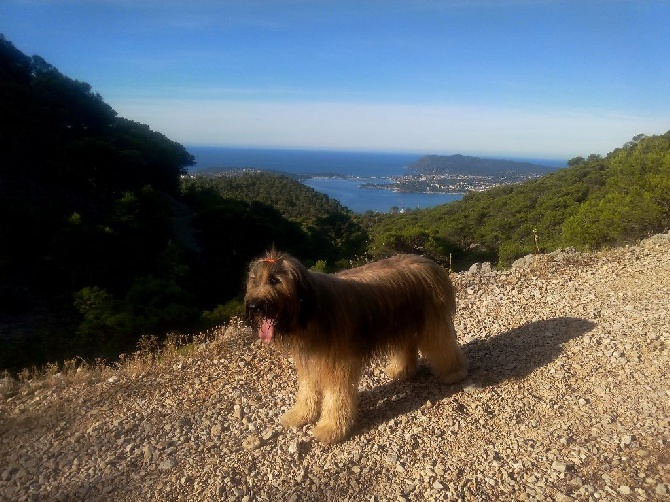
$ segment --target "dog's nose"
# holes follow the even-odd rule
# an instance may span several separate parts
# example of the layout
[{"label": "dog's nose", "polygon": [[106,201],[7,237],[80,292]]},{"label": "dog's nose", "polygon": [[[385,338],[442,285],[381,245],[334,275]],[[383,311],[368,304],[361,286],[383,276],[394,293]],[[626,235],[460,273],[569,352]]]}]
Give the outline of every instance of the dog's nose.
[{"label": "dog's nose", "polygon": [[254,300],[250,300],[246,302],[245,307],[247,313],[251,313],[259,311],[261,307],[260,308],[260,303]]}]

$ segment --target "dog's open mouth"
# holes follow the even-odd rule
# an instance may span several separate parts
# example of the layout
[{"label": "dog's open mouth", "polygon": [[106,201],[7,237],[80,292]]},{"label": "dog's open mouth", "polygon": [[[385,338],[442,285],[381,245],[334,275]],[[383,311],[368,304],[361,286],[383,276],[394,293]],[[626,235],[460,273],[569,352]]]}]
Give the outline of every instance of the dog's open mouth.
[{"label": "dog's open mouth", "polygon": [[258,335],[263,343],[269,343],[272,339],[274,334],[275,326],[275,321],[271,319],[267,318],[263,318],[259,326],[258,331]]}]

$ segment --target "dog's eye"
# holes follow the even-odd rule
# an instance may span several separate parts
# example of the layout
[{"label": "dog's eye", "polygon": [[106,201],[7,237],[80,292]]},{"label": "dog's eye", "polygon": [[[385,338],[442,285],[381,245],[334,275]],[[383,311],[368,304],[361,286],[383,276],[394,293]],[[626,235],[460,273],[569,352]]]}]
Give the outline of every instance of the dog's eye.
[{"label": "dog's eye", "polygon": [[280,279],[276,276],[274,275],[270,275],[268,278],[268,283],[271,285],[276,285],[280,283]]}]

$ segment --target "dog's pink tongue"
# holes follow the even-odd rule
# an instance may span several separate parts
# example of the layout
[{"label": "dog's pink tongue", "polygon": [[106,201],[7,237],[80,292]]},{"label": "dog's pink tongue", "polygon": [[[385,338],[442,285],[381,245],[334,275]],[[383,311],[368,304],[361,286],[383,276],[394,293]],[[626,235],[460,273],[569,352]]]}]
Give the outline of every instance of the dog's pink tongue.
[{"label": "dog's pink tongue", "polygon": [[269,343],[273,337],[274,331],[274,323],[268,319],[264,319],[261,323],[259,329],[258,334],[263,343]]}]

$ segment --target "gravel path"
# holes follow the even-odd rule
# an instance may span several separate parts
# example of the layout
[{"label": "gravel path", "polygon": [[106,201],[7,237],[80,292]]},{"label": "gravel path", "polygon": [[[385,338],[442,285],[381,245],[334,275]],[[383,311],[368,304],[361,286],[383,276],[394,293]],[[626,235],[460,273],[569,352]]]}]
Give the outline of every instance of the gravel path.
[{"label": "gravel path", "polygon": [[384,375],[381,361],[374,361],[362,379],[360,417],[351,439],[341,445],[323,446],[312,439],[309,426],[299,430],[282,430],[277,418],[290,406],[296,382],[292,365],[243,329],[229,327],[187,354],[169,356],[152,365],[127,363],[121,369],[54,375],[20,384],[0,378],[0,500],[301,500],[670,500],[670,235],[664,234],[645,240],[638,246],[591,254],[560,252],[527,260],[511,271],[455,274],[459,303],[456,326],[471,367],[471,376],[460,385],[440,385],[424,369],[410,382],[390,382]]}]

